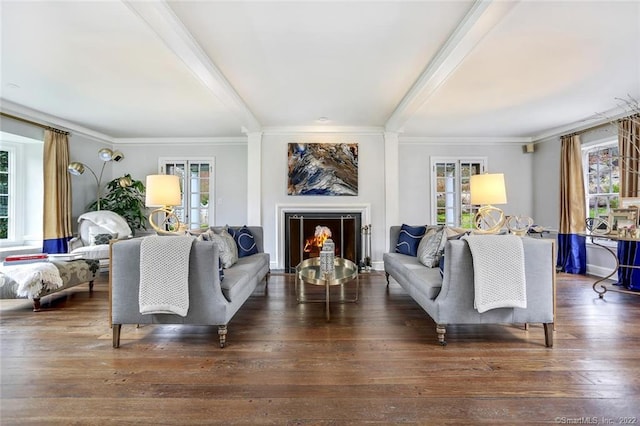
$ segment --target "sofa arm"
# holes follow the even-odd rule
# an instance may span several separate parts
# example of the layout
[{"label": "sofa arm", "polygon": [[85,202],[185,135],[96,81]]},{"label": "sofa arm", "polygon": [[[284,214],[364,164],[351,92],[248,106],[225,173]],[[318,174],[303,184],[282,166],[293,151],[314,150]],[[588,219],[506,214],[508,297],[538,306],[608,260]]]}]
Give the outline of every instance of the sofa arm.
[{"label": "sofa arm", "polygon": [[77,236],[68,241],[68,251],[69,253],[76,249],[83,247],[84,245],[83,241],[78,237]]}]

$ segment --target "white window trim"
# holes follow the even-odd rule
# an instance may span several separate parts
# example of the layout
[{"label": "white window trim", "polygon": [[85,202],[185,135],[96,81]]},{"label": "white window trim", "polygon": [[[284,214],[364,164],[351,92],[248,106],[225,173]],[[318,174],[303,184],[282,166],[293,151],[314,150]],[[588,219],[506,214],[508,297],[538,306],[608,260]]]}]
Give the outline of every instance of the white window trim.
[{"label": "white window trim", "polygon": [[[585,195],[588,194],[588,167],[584,167],[588,164],[588,152],[594,149],[602,148],[611,145],[618,144],[618,136],[613,136],[591,142],[582,144],[581,149],[583,169],[583,177],[585,197],[585,211],[589,213],[588,197]],[[604,238],[597,238],[598,244],[615,249],[617,246],[617,242]],[[586,238],[586,243],[588,246],[598,248],[598,246],[593,243],[590,238]]]},{"label": "white window trim", "polygon": [[26,177],[24,174],[20,175],[21,171],[25,170],[24,151],[22,144],[3,141],[1,149],[10,153],[9,158],[9,202],[8,209],[9,223],[7,239],[0,240],[0,247],[19,246],[24,244],[24,212],[27,206],[27,202],[26,197],[22,196],[18,197],[18,194],[25,194],[25,187]]}]

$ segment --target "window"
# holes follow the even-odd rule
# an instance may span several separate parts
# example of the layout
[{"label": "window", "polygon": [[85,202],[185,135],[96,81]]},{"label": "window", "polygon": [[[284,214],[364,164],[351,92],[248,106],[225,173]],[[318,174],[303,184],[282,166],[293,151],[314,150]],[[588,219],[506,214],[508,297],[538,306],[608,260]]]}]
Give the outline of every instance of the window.
[{"label": "window", "polygon": [[611,140],[600,144],[583,147],[583,166],[585,177],[585,195],[588,217],[607,217],[610,210],[619,207],[619,201],[620,173],[619,166],[619,153],[617,140]]},{"label": "window", "polygon": [[485,172],[486,159],[453,159],[433,158],[432,163],[432,187],[434,203],[432,203],[432,216],[435,220],[436,224],[469,228],[473,227],[473,220],[478,210],[478,206],[470,205],[470,176]]},{"label": "window", "polygon": [[180,175],[182,198],[180,206],[175,206],[174,211],[182,223],[186,224],[188,229],[197,229],[209,227],[213,217],[213,203],[209,201],[213,199],[213,159],[210,158],[206,159],[160,159],[160,172],[164,174]]},{"label": "window", "polygon": [[5,149],[0,150],[0,240],[7,240],[9,236],[10,217],[9,212],[11,207],[10,202],[11,196],[13,192],[11,185],[13,178],[11,175],[14,171],[10,160],[13,160],[13,153]]}]

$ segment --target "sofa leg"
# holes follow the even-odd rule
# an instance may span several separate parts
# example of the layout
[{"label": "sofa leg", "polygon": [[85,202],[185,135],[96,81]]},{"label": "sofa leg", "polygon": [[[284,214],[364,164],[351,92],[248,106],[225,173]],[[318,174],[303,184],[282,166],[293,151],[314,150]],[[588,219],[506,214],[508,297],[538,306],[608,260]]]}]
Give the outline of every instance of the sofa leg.
[{"label": "sofa leg", "polygon": [[544,326],[545,338],[545,346],[550,348],[553,347],[553,335],[554,323],[544,323],[543,326]]},{"label": "sofa leg", "polygon": [[270,269],[265,276],[265,287],[267,287],[269,282],[270,274],[271,274]]},{"label": "sofa leg", "polygon": [[529,323],[524,323],[524,330],[527,331],[529,330]]},{"label": "sofa leg", "polygon": [[92,280],[90,281],[89,282],[89,288],[90,294],[93,290],[94,284],[94,281]]},{"label": "sofa leg", "polygon": [[40,298],[34,298],[32,302],[33,302],[33,311],[36,312],[40,311],[41,309],[41,302]]},{"label": "sofa leg", "polygon": [[387,287],[389,286],[389,273],[385,272],[386,277]]},{"label": "sofa leg", "polygon": [[446,330],[445,325],[441,324],[437,324],[436,327],[436,332],[438,336],[438,340],[440,344],[440,345],[445,346],[447,343],[445,339]]},{"label": "sofa leg", "polygon": [[113,348],[119,348],[120,342],[120,336],[121,328],[122,324],[112,324],[113,336]]},{"label": "sofa leg", "polygon": [[224,348],[226,343],[227,326],[225,325],[219,325],[218,328],[219,340],[221,349],[222,348]]}]

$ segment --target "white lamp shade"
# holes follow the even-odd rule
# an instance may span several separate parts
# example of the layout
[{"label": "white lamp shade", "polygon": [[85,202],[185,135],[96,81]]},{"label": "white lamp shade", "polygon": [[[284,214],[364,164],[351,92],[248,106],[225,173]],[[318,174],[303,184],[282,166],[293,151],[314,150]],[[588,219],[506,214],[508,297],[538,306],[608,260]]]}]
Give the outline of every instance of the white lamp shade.
[{"label": "white lamp shade", "polygon": [[480,174],[471,176],[470,181],[471,204],[480,205],[499,204],[503,204],[507,203],[506,191],[504,179],[504,175],[500,172],[495,174]]},{"label": "white lamp shade", "polygon": [[146,177],[146,185],[145,204],[147,207],[170,206],[175,206],[181,204],[180,180],[178,175],[150,175]]}]

